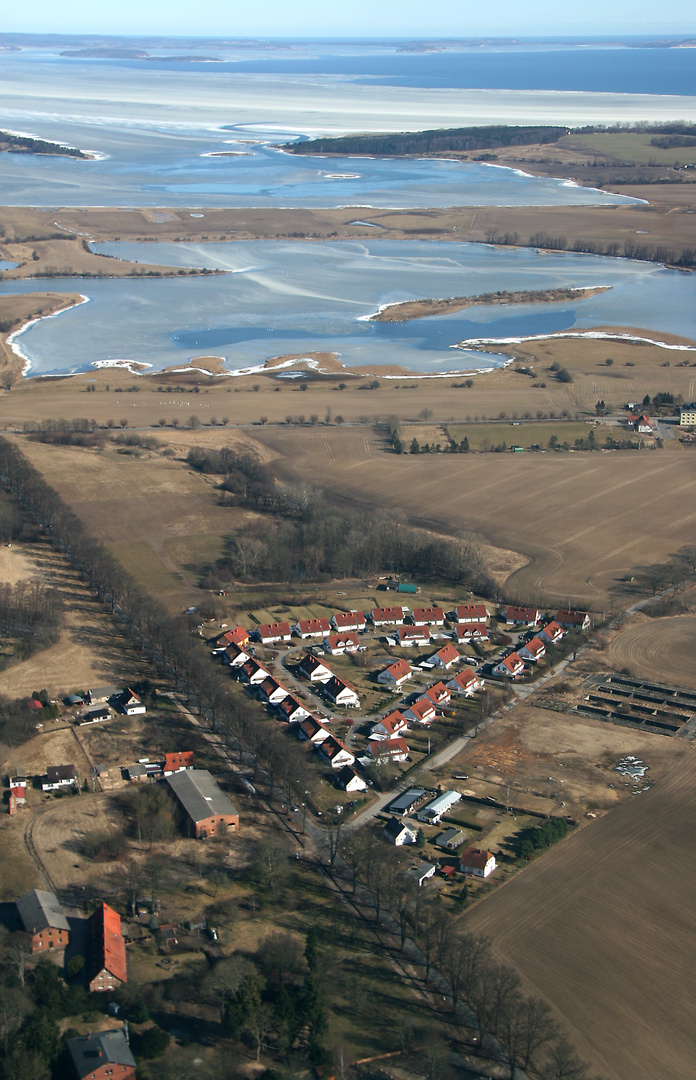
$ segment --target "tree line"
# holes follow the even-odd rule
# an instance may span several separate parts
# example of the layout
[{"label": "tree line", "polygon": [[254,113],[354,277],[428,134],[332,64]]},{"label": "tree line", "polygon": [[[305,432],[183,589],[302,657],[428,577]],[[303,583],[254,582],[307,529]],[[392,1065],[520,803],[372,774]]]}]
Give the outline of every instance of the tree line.
[{"label": "tree line", "polygon": [[467,127],[451,129],[435,129],[419,132],[413,132],[312,139],[282,145],[283,150],[302,155],[327,154],[366,154],[384,156],[419,155],[446,152],[462,152],[492,149],[504,147],[553,143],[569,133],[568,127],[490,125],[479,127]]}]

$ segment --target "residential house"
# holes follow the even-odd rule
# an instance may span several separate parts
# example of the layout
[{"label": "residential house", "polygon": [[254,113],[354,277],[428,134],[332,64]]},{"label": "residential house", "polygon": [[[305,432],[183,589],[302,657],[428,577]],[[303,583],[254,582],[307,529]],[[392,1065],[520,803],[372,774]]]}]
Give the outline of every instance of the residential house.
[{"label": "residential house", "polygon": [[401,712],[397,710],[375,723],[372,728],[369,738],[370,740],[381,741],[393,738],[404,733],[408,730],[408,724],[406,719]]},{"label": "residential house", "polygon": [[41,786],[43,791],[53,791],[76,787],[78,783],[78,776],[74,765],[70,764],[55,766],[48,766],[45,777],[42,778]]},{"label": "residential house", "polygon": [[331,633],[331,627],[327,618],[322,617],[303,620],[299,620],[293,628],[293,632],[302,639],[315,638],[321,638]]},{"label": "residential house", "polygon": [[9,778],[10,797],[14,799],[16,809],[26,804],[26,778]]},{"label": "residential house", "polygon": [[330,621],[333,628],[337,631],[361,631],[365,629],[366,625],[366,619],[363,611],[350,611],[348,612],[338,612],[333,615]]},{"label": "residential house", "polygon": [[222,653],[232,644],[242,648],[249,643],[250,639],[249,633],[240,624],[231,630],[225,632],[213,640],[213,653]]},{"label": "residential house", "polygon": [[644,413],[638,414],[629,414],[628,421],[633,430],[637,431],[638,433],[652,435],[654,431],[654,427],[648,415]]},{"label": "residential house", "polygon": [[177,752],[165,753],[165,757],[163,769],[164,776],[166,777],[176,772],[190,770],[194,768],[194,751]]},{"label": "residential house", "polygon": [[78,722],[78,726],[88,726],[93,724],[107,722],[111,717],[111,711],[109,705],[103,705],[90,708],[80,715]]},{"label": "residential house", "polygon": [[25,931],[31,937],[31,952],[35,953],[65,947],[69,941],[69,923],[57,896],[52,892],[32,889],[16,901],[16,906]]},{"label": "residential house", "polygon": [[555,621],[565,630],[577,629],[583,631],[590,629],[591,625],[591,620],[589,615],[586,611],[570,610],[560,610],[556,612]]},{"label": "residential house", "polygon": [[254,634],[262,644],[273,644],[281,642],[289,642],[292,636],[289,622],[285,621],[281,621],[269,624],[260,624]]},{"label": "residential house", "polygon": [[485,624],[458,624],[452,631],[451,636],[453,641],[459,644],[472,641],[484,642],[489,641],[489,634]]},{"label": "residential house", "polygon": [[414,626],[439,626],[444,625],[445,619],[444,611],[438,607],[431,607],[429,608],[417,608],[412,611],[411,616],[411,621]]},{"label": "residential house", "polygon": [[447,670],[461,660],[461,656],[453,645],[449,642],[441,648],[429,658],[429,663],[433,666],[442,669]]},{"label": "residential house", "polygon": [[418,804],[426,794],[426,789],[416,788],[410,788],[405,792],[398,796],[388,807],[388,811],[392,814],[403,816],[409,814]]},{"label": "residential house", "polygon": [[524,662],[516,651],[514,652],[494,666],[492,670],[492,674],[510,678],[519,678],[524,672]]},{"label": "residential house", "polygon": [[454,827],[450,827],[438,836],[435,841],[435,845],[443,851],[453,851],[460,847],[466,839],[466,833]]},{"label": "residential house", "polygon": [[163,777],[163,763],[159,762],[150,762],[149,759],[144,759],[135,764],[126,768],[127,779],[132,782],[157,781]]},{"label": "residential house", "polygon": [[336,779],[341,788],[348,792],[353,792],[364,791],[368,789],[368,785],[364,779],[349,765],[345,765],[338,773]]},{"label": "residential house", "polygon": [[327,739],[323,740],[318,747],[319,754],[335,769],[339,769],[346,765],[351,765],[355,762],[355,757],[343,744],[336,736],[330,734]]},{"label": "residential house", "polygon": [[375,628],[388,625],[401,626],[404,622],[404,612],[403,608],[399,606],[392,607],[376,608],[369,613],[369,617]]},{"label": "residential house", "polygon": [[168,785],[182,808],[187,819],[190,833],[197,838],[204,838],[218,834],[225,834],[228,830],[237,831],[239,827],[239,813],[219,787],[209,771],[193,769],[174,773],[166,778]]},{"label": "residential house", "polygon": [[397,689],[413,675],[412,670],[406,659],[400,658],[377,675],[377,681],[393,690]]},{"label": "residential house", "polygon": [[679,427],[692,427],[696,426],[696,402],[681,405],[679,414],[680,418],[679,423]]},{"label": "residential house", "polygon": [[449,790],[442,793],[423,807],[418,813],[418,820],[434,825],[439,824],[442,818],[461,798],[461,794],[457,791]]},{"label": "residential house", "polygon": [[441,680],[427,689],[425,695],[436,705],[441,706],[445,706],[451,702],[451,692]]},{"label": "residential house", "polygon": [[496,868],[496,861],[494,855],[489,851],[473,847],[469,847],[464,851],[460,857],[460,868],[463,873],[482,878],[488,877]]},{"label": "residential house", "polygon": [[420,646],[427,646],[430,642],[430,633],[426,628],[413,626],[400,626],[397,631],[397,642],[402,646],[406,647],[415,645]]},{"label": "residential house", "polygon": [[311,653],[307,653],[302,659],[299,665],[299,670],[301,674],[311,682],[317,682],[326,683],[332,678],[333,674],[332,669],[318,657]]},{"label": "residential house", "polygon": [[67,1049],[73,1071],[72,1076],[79,1080],[136,1080],[136,1064],[123,1028],[119,1028],[74,1037],[67,1040]]},{"label": "residential house", "polygon": [[360,699],[354,687],[348,682],[336,676],[331,676],[333,677],[324,684],[324,692],[332,703],[346,707],[355,708],[360,708]]},{"label": "residential house", "polygon": [[289,691],[273,676],[270,676],[258,686],[259,697],[269,704],[278,704],[288,695]]},{"label": "residential house", "polygon": [[554,620],[547,624],[539,633],[539,638],[547,644],[554,645],[559,643],[565,634],[559,623]]},{"label": "residential house", "polygon": [[409,721],[422,724],[429,724],[436,718],[437,714],[435,706],[432,700],[426,694],[412,704],[402,710],[405,718]]},{"label": "residential house", "polygon": [[146,714],[146,707],[138,695],[133,692],[130,688],[126,688],[118,694],[113,704],[124,714],[128,716]]},{"label": "residential house", "polygon": [[89,704],[93,705],[98,704],[102,704],[117,696],[120,692],[119,688],[112,686],[103,686],[90,689],[87,693],[87,699]]},{"label": "residential house", "polygon": [[419,867],[408,870],[408,876],[415,879],[418,887],[420,887],[428,880],[434,877],[437,868],[435,864],[427,863],[423,863]]},{"label": "residential house", "polygon": [[323,648],[331,655],[340,655],[357,652],[360,648],[360,642],[356,632],[342,632],[329,635],[323,639]]},{"label": "residential house", "polygon": [[505,613],[506,622],[518,625],[532,626],[536,624],[540,621],[542,614],[540,610],[534,607],[525,607],[507,606]]},{"label": "residential house", "polygon": [[319,720],[311,715],[297,724],[297,732],[298,738],[302,741],[310,741],[317,745],[329,738],[330,732]]},{"label": "residential house", "polygon": [[241,667],[251,659],[251,653],[241,646],[233,642],[228,645],[221,655],[222,663],[235,668]]},{"label": "residential house", "polygon": [[459,624],[487,624],[488,612],[485,604],[468,604],[466,605],[459,605],[447,613],[447,619],[451,622]]},{"label": "residential house", "polygon": [[266,679],[271,677],[271,673],[254,658],[250,658],[240,669],[240,675],[241,681],[251,686],[257,686],[264,682]]},{"label": "residential house", "polygon": [[296,723],[305,719],[310,716],[310,711],[295,697],[290,693],[278,704],[277,709],[280,719],[284,720],[290,723]]},{"label": "residential house", "polygon": [[367,748],[367,757],[373,761],[375,765],[381,765],[391,762],[402,762],[408,760],[408,747],[404,739],[400,737],[394,738],[382,741],[370,741]]},{"label": "residential house", "polygon": [[546,647],[544,642],[539,636],[535,636],[523,645],[519,647],[517,651],[519,656],[524,660],[536,663],[543,658],[546,652]]},{"label": "residential house", "polygon": [[455,694],[468,697],[472,697],[476,691],[484,688],[484,680],[468,667],[463,670],[447,682],[447,688]]},{"label": "residential house", "polygon": [[88,988],[90,992],[114,990],[127,981],[126,946],[121,930],[121,922],[119,914],[105,903],[101,903],[97,910],[88,917],[86,931],[86,969]]},{"label": "residential house", "polygon": [[417,839],[417,832],[396,817],[391,817],[384,829],[384,833],[388,840],[396,846],[402,846],[406,844],[415,844]]}]

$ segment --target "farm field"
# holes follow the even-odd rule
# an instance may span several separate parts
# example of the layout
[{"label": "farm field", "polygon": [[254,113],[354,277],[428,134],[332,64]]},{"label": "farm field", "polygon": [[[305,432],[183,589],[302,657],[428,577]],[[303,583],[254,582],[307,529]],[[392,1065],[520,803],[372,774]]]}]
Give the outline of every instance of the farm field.
[{"label": "farm field", "polygon": [[466,927],[490,937],[498,954],[517,967],[528,990],[543,995],[554,1007],[579,1053],[607,1080],[681,1080],[691,1074],[696,1044],[689,1003],[696,992],[696,931],[690,911],[695,884],[693,860],[689,857],[696,820],[696,761],[690,748],[683,749],[676,764],[650,791],[622,804],[599,821],[593,822],[542,856],[500,890],[485,899],[466,916]]},{"label": "farm field", "polygon": [[606,663],[617,671],[627,670],[633,675],[665,683],[673,683],[689,688],[696,688],[696,669],[693,650],[696,633],[696,617],[692,615],[683,615],[657,619],[640,614],[633,616],[612,641],[605,654]]},{"label": "farm field", "polygon": [[[413,523],[439,531],[459,533],[463,530],[481,535],[491,545],[523,553],[530,562],[507,577],[506,594],[526,598],[527,602],[570,603],[602,611],[620,581],[640,565],[665,559],[691,540],[696,513],[689,498],[696,488],[691,456],[680,445],[671,445],[660,451],[522,455],[383,455],[376,466],[377,445],[371,433],[349,428],[300,432],[276,428],[259,435],[283,460],[276,460],[273,468],[283,476],[320,485],[328,499],[351,507],[400,509]],[[636,514],[637,505],[660,520],[660,530],[647,530],[644,513]]]}]

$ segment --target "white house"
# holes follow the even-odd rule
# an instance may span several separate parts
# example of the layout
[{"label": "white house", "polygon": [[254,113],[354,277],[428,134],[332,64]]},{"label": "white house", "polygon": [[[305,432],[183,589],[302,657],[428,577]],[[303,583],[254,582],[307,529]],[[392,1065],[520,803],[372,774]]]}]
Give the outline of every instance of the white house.
[{"label": "white house", "polygon": [[554,620],[546,625],[539,633],[539,638],[547,644],[554,645],[561,641],[564,635],[562,627]]},{"label": "white house", "polygon": [[430,625],[439,626],[444,625],[445,619],[444,611],[438,607],[433,607],[429,608],[417,608],[412,611],[411,618],[413,626],[425,626]]},{"label": "white house", "polygon": [[318,752],[324,759],[330,763],[333,769],[339,769],[346,765],[351,765],[355,762],[355,757],[340,741],[337,737],[331,734],[318,745]]},{"label": "white house", "polygon": [[359,639],[356,632],[342,632],[326,636],[323,640],[323,648],[332,655],[340,655],[359,651],[360,645]]},{"label": "white house", "polygon": [[518,625],[524,625],[529,626],[534,625],[540,621],[542,614],[540,610],[534,607],[524,607],[508,606],[506,610],[506,622]]},{"label": "white house", "polygon": [[460,858],[460,868],[463,873],[482,878],[487,878],[496,868],[496,861],[494,856],[491,852],[473,847],[469,847],[463,852]]},{"label": "white house", "polygon": [[468,667],[447,682],[447,687],[455,694],[473,697],[474,693],[484,687],[484,681]]},{"label": "white house", "polygon": [[397,643],[405,647],[416,645],[421,646],[428,646],[430,642],[430,634],[427,628],[412,626],[400,626],[397,631]]},{"label": "white house", "polygon": [[407,720],[422,724],[429,724],[436,718],[437,714],[435,706],[432,700],[425,694],[410,706],[403,709],[403,714]]},{"label": "white house", "polygon": [[284,698],[288,696],[289,691],[272,676],[271,675],[258,686],[260,698],[270,704],[279,704]]},{"label": "white house", "polygon": [[470,624],[458,624],[452,631],[451,636],[453,641],[457,643],[464,643],[474,641],[485,642],[489,640],[489,634],[485,624]]},{"label": "white house", "polygon": [[300,722],[310,716],[310,711],[295,698],[292,694],[288,694],[277,706],[277,710],[280,718],[292,723]]},{"label": "white house", "polygon": [[288,622],[278,622],[270,624],[263,624],[259,625],[255,633],[259,641],[265,644],[271,644],[279,642],[289,642],[291,639],[291,629]]},{"label": "white house", "polygon": [[523,660],[527,660],[535,663],[542,659],[546,652],[546,647],[543,641],[539,636],[536,636],[517,649],[518,654]]},{"label": "white house", "polygon": [[413,675],[412,670],[406,659],[400,658],[381,672],[377,677],[378,682],[392,689],[397,689]]},{"label": "white house", "polygon": [[319,617],[303,620],[299,620],[293,628],[293,632],[302,639],[313,638],[317,637],[321,638],[331,633],[331,627],[327,618],[323,617]]},{"label": "white house", "polygon": [[302,659],[299,665],[300,672],[311,682],[327,683],[333,675],[331,668],[312,653],[308,653]]},{"label": "white house", "polygon": [[421,887],[427,880],[432,878],[436,871],[436,864],[424,863],[417,867],[408,871],[408,876],[416,880],[418,887]]},{"label": "white house", "polygon": [[373,760],[376,765],[381,765],[391,761],[394,762],[402,762],[407,760],[408,756],[408,746],[403,738],[399,737],[381,741],[370,741],[367,750],[368,756]]},{"label": "white house", "polygon": [[252,686],[261,685],[266,679],[271,677],[271,673],[267,670],[254,658],[250,658],[240,669],[240,676],[242,681]]},{"label": "white house", "polygon": [[589,614],[583,611],[569,610],[560,610],[556,613],[555,620],[563,629],[578,629],[584,631],[588,630],[591,626],[591,620]]},{"label": "white house", "polygon": [[397,710],[375,723],[368,739],[376,741],[384,741],[401,735],[408,730],[408,724],[406,719],[401,712]]},{"label": "white house", "polygon": [[354,687],[349,683],[334,675],[333,677],[324,684],[324,690],[326,695],[334,704],[352,708],[360,708],[360,699]]},{"label": "white house", "polygon": [[233,668],[239,668],[244,666],[251,658],[251,653],[246,651],[243,647],[234,643],[230,643],[221,655],[221,662]]},{"label": "white house", "polygon": [[506,658],[493,667],[492,672],[497,675],[510,678],[516,678],[524,673],[524,662],[517,652],[513,652]]},{"label": "white house", "polygon": [[395,607],[373,608],[369,615],[374,627],[379,627],[389,625],[401,626],[404,622],[404,614],[403,607]]},{"label": "white house", "polygon": [[43,791],[54,791],[77,786],[77,774],[74,765],[68,764],[69,765],[47,766],[46,774],[42,781],[41,786]]},{"label": "white house", "polygon": [[449,670],[449,668],[460,661],[461,657],[454,645],[449,642],[441,648],[429,658],[429,662],[435,667],[445,670]]},{"label": "white house", "polygon": [[333,615],[330,621],[333,628],[337,631],[360,631],[365,629],[366,625],[365,614],[361,611],[351,611],[349,612],[338,612]]},{"label": "white house", "polygon": [[402,846],[406,844],[415,844],[417,840],[417,833],[404,822],[395,817],[391,817],[384,829],[384,833],[388,840],[396,846]]},{"label": "white house", "polygon": [[442,706],[449,704],[451,700],[451,692],[444,683],[440,681],[427,689],[425,694],[435,705]]},{"label": "white house", "polygon": [[367,790],[368,786],[367,782],[349,765],[345,765],[339,772],[336,778],[340,786],[347,792],[355,792]]},{"label": "white house", "polygon": [[331,733],[321,722],[311,715],[298,723],[296,728],[299,740],[310,741],[316,745],[318,745],[327,739]]},{"label": "white house", "polygon": [[486,624],[488,617],[488,612],[485,604],[468,604],[466,605],[459,605],[447,613],[447,617],[450,622],[454,622],[458,624]]}]

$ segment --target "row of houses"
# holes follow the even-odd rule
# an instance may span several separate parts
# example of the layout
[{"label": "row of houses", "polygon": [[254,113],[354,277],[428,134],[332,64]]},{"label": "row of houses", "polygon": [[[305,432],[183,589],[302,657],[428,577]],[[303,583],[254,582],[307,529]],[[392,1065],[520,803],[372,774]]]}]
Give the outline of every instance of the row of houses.
[{"label": "row of houses", "polygon": [[[229,651],[239,646],[229,646],[223,655],[223,661],[238,670],[240,680],[256,690],[261,700],[270,705],[276,707],[282,718],[290,722],[297,722],[311,714],[297,699],[263,664],[251,655],[242,664],[241,657],[229,657]],[[351,708],[360,708],[360,699],[354,686],[349,682],[335,675],[329,666],[320,661],[314,654],[306,654],[300,666],[300,671],[313,683],[321,685],[322,694],[334,705]]]},{"label": "row of houses", "polygon": [[547,646],[558,644],[564,636],[564,630],[557,621],[553,620],[540,630],[539,634],[533,637],[507,656],[500,660],[492,669],[492,673],[499,676],[516,679],[524,674],[526,662],[537,664],[545,655]]}]

